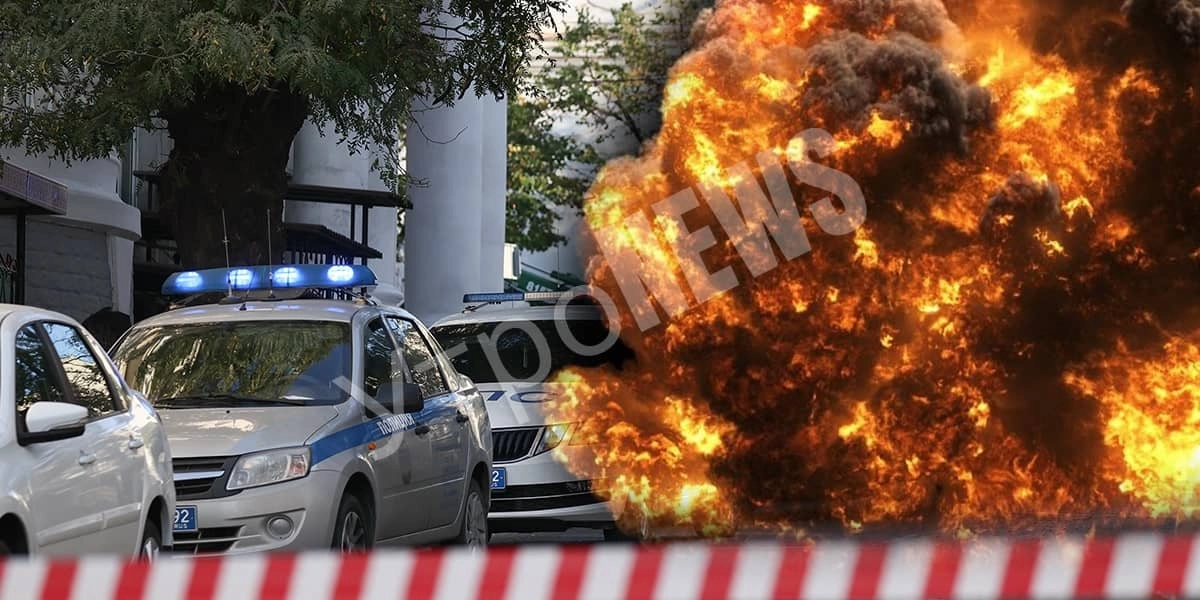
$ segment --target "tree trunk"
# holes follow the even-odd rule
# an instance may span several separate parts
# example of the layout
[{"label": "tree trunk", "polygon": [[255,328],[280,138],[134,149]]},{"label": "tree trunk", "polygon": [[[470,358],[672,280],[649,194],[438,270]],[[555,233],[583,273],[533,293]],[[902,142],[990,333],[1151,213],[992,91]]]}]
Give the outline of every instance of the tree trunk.
[{"label": "tree trunk", "polygon": [[163,113],[174,146],[161,171],[160,188],[164,223],[173,232],[183,267],[199,269],[226,266],[226,248],[223,240],[228,239],[228,262],[234,266],[278,263],[285,246],[282,224],[283,198],[287,189],[286,169],[291,145],[307,115],[307,98],[281,86],[251,95],[239,86],[223,86],[201,91],[187,103]]}]

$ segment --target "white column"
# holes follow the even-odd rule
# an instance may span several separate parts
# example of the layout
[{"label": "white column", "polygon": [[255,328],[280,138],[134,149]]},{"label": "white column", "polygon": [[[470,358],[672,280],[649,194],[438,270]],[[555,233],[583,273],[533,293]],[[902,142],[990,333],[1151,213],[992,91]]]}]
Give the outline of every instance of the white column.
[{"label": "white column", "polygon": [[506,214],[507,170],[507,100],[497,100],[491,97],[481,99],[483,122],[481,240],[481,266],[480,279],[481,291],[503,291],[503,272]]},{"label": "white column", "polygon": [[[293,145],[292,170],[294,183],[356,189],[366,189],[367,179],[363,164],[371,160],[365,155],[351,155],[346,147],[338,144],[328,125],[325,138],[321,136],[317,127],[310,122],[306,122],[297,135]],[[316,203],[289,201],[285,209],[287,222],[318,224],[351,238],[359,232],[350,232],[350,206]],[[356,223],[356,230],[361,220],[360,215]]]},{"label": "white column", "polygon": [[107,239],[109,254],[109,266],[113,283],[112,306],[115,310],[133,315],[133,274],[132,270],[134,250],[134,241],[124,237],[110,234]]},{"label": "white column", "polygon": [[408,175],[415,180],[408,191],[414,207],[406,214],[404,293],[407,309],[429,325],[442,317],[462,310],[462,294],[480,291],[482,219],[482,199],[483,117],[480,99],[469,93],[450,107],[429,108],[419,100],[414,105],[414,121],[408,128],[406,136],[406,158]]}]

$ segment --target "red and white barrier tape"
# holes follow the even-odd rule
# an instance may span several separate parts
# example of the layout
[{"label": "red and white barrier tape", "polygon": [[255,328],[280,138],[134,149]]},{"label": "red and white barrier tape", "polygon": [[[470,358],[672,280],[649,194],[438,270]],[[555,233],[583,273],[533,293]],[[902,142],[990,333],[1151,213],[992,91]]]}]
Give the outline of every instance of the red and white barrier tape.
[{"label": "red and white barrier tape", "polygon": [[718,545],[695,544],[495,547],[476,555],[462,550],[378,550],[370,554],[345,556],[331,553],[251,555],[191,559],[166,557],[156,563],[130,563],[115,557],[87,557],[76,560],[12,560],[0,565],[0,600],[229,600],[249,598],[289,600],[474,599],[566,599],[609,600],[621,598],[670,599],[837,599],[992,598],[1021,599],[1200,597],[1200,549],[1192,550],[1199,536],[1140,533],[1113,537],[1012,540],[984,538],[961,543],[908,538],[889,542],[827,541],[809,545],[748,544]]}]

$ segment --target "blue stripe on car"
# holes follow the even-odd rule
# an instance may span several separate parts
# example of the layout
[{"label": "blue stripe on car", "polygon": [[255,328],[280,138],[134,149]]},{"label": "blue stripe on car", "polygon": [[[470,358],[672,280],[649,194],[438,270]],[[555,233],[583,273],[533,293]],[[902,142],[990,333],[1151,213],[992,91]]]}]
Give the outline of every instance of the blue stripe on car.
[{"label": "blue stripe on car", "polygon": [[440,399],[431,400],[422,411],[414,414],[390,414],[374,418],[368,421],[334,432],[311,443],[311,461],[314,466],[345,451],[360,447],[365,444],[387,438],[401,432],[411,430],[447,413],[453,413],[455,409],[451,401],[451,396],[446,396]]}]

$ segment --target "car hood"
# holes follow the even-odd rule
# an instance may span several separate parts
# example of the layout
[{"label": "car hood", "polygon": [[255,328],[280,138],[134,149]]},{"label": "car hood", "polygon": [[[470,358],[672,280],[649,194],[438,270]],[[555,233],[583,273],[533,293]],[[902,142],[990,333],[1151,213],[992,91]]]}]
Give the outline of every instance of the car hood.
[{"label": "car hood", "polygon": [[493,429],[543,425],[546,421],[547,409],[553,406],[554,402],[565,399],[566,384],[555,383],[551,384],[477,383],[476,385],[484,399]]},{"label": "car hood", "polygon": [[174,457],[233,456],[268,449],[303,445],[314,433],[337,417],[338,411],[334,406],[186,409],[159,409]]}]

